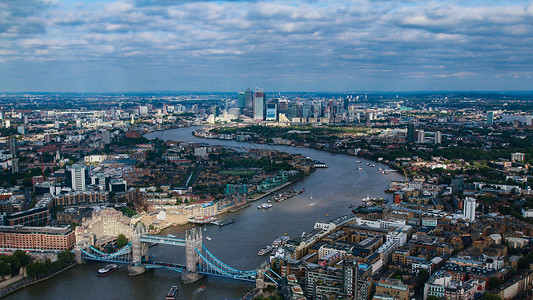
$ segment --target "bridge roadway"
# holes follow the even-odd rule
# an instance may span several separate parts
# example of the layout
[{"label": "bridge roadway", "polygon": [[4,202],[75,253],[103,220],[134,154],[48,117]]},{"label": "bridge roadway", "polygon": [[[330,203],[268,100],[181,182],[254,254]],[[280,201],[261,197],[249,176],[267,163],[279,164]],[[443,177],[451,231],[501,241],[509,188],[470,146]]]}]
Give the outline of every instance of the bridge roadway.
[{"label": "bridge roadway", "polygon": [[139,238],[141,242],[150,243],[164,244],[178,246],[185,246],[186,244],[184,239],[182,239],[171,237],[158,236],[150,235],[143,235]]}]

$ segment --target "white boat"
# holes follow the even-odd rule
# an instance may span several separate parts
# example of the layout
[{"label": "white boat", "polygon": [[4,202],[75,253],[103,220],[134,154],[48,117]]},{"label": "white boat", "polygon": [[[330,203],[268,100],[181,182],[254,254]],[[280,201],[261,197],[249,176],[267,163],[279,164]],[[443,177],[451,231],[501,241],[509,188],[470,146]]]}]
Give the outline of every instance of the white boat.
[{"label": "white boat", "polygon": [[167,234],[167,237],[174,238],[177,236],[171,234]]},{"label": "white boat", "polygon": [[98,270],[97,275],[98,276],[102,277],[107,275],[118,269],[118,265],[114,264],[109,264],[105,266],[105,267]]},{"label": "white boat", "polygon": [[211,240],[211,238],[207,236],[206,237],[207,240]]},{"label": "white boat", "polygon": [[259,251],[258,254],[259,255],[261,256],[266,254],[273,250],[273,246],[269,245]]}]

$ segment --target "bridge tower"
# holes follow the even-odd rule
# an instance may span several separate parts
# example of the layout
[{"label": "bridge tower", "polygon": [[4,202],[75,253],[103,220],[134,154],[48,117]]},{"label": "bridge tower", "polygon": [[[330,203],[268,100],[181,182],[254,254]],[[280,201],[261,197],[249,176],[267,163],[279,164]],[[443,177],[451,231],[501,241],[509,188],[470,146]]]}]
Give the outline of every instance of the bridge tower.
[{"label": "bridge tower", "polygon": [[265,274],[267,271],[269,267],[270,266],[265,263],[265,262],[261,264],[261,266],[257,269],[257,273],[255,281],[257,290],[258,289],[261,289],[265,287],[266,286],[265,279]]},{"label": "bridge tower", "polygon": [[201,264],[201,259],[199,255],[196,250],[202,251],[202,230],[197,230],[194,226],[190,231],[186,231],[186,237],[185,235],[186,245],[186,272],[182,272],[182,279],[183,283],[192,283],[197,281],[204,276],[198,273],[198,265]]},{"label": "bridge tower", "polygon": [[140,222],[135,225],[132,236],[132,262],[128,266],[129,275],[131,276],[140,275],[146,271],[144,264],[142,264],[142,258],[148,254],[148,244],[140,241],[141,236],[147,233],[146,227]]}]

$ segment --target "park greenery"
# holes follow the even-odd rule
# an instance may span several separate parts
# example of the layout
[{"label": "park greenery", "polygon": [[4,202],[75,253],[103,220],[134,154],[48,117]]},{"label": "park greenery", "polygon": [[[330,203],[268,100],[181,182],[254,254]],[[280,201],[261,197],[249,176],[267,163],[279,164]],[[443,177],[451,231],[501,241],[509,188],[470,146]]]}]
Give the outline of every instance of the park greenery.
[{"label": "park greenery", "polygon": [[58,253],[56,261],[45,260],[44,262],[40,262],[36,261],[35,262],[31,262],[26,266],[28,277],[37,277],[53,273],[58,271],[74,263],[74,253],[67,250]]},{"label": "park greenery", "polygon": [[0,256],[0,275],[5,276],[9,275],[14,276],[18,275],[21,267],[26,267],[30,262],[30,258],[24,251],[20,250],[16,250],[12,255],[4,256]]}]

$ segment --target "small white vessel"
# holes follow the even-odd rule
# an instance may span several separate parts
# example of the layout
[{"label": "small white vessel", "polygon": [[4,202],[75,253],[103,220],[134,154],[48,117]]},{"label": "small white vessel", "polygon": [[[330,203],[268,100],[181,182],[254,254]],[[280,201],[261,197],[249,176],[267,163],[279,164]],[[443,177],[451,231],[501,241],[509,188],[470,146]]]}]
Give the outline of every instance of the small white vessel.
[{"label": "small white vessel", "polygon": [[211,238],[207,236],[206,237],[207,240],[211,240]]}]

